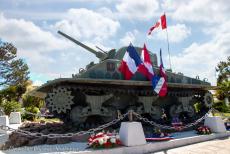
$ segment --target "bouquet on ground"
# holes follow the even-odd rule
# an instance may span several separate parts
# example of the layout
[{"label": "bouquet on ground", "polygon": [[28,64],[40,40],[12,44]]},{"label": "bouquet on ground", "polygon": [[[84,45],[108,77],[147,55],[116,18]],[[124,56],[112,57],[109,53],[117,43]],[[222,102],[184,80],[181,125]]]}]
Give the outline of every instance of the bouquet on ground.
[{"label": "bouquet on ground", "polygon": [[118,134],[116,133],[110,133],[100,132],[95,135],[91,135],[89,139],[88,138],[88,143],[89,147],[94,148],[110,148],[120,146],[122,145]]},{"label": "bouquet on ground", "polygon": [[197,134],[204,135],[211,134],[211,131],[209,127],[205,126],[201,126],[196,129],[197,133]]}]

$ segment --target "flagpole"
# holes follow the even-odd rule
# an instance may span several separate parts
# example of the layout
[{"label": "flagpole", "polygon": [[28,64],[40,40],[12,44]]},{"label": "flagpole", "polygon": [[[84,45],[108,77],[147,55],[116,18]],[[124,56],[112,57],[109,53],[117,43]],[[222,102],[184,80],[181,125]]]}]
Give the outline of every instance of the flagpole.
[{"label": "flagpole", "polygon": [[170,69],[172,70],[171,62],[171,58],[169,49],[169,45],[168,32],[166,27],[167,38],[168,50],[169,59]]}]

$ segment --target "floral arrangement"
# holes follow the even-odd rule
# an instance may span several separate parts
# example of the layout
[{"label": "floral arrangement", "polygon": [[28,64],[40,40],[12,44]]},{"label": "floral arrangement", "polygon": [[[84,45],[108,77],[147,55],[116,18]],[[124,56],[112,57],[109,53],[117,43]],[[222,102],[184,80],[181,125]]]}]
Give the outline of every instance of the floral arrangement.
[{"label": "floral arrangement", "polygon": [[211,131],[209,127],[205,126],[201,126],[196,129],[197,133],[197,134],[204,135],[211,134]]},{"label": "floral arrangement", "polygon": [[183,124],[178,117],[173,117],[172,122],[171,123],[175,130],[179,131],[183,130],[184,127]]},{"label": "floral arrangement", "polygon": [[114,133],[108,133],[100,132],[95,135],[91,135],[89,139],[88,138],[88,143],[89,147],[94,148],[109,148],[116,147],[122,145],[118,134]]},{"label": "floral arrangement", "polygon": [[147,135],[146,136],[146,141],[164,141],[174,139],[174,137],[167,133],[162,132],[160,129],[155,129],[153,134]]}]

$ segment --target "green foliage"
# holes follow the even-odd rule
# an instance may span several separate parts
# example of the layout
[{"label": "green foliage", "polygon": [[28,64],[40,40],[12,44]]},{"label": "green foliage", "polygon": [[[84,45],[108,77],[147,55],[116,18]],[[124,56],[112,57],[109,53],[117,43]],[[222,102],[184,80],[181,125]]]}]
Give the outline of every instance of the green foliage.
[{"label": "green foliage", "polygon": [[226,105],[224,101],[220,101],[215,103],[214,102],[213,106],[215,109],[221,112],[227,113],[225,112],[230,112],[230,108],[227,106]]},{"label": "green foliage", "polygon": [[[23,106],[25,107],[25,111],[30,112],[36,114],[40,112],[40,110],[39,109],[44,106],[44,100],[40,98],[32,96],[26,95],[24,95],[23,98]],[[38,118],[37,116],[33,115],[31,115],[26,113],[21,117],[24,119],[29,120],[33,120],[33,121],[37,118]]]},{"label": "green foliage", "polygon": [[194,107],[196,112],[200,112],[202,107],[202,104],[199,102],[198,102],[194,104]]},{"label": "green foliage", "polygon": [[0,44],[0,86],[19,85],[23,84],[29,79],[28,75],[29,73],[29,69],[26,63],[21,59],[16,59],[17,55],[17,48],[16,48],[10,43],[4,42]]},{"label": "green foliage", "polygon": [[23,106],[26,107],[36,107],[40,109],[40,108],[44,106],[44,100],[40,98],[32,96],[26,95],[24,95],[23,98]]},{"label": "green foliage", "polygon": [[13,101],[3,101],[3,104],[2,102],[1,106],[4,110],[5,114],[8,115],[12,112],[17,111],[15,112],[21,111],[21,104],[19,102]]},{"label": "green foliage", "polygon": [[216,92],[216,97],[220,100],[224,100],[225,97],[229,98],[230,92],[230,81],[222,81],[222,83],[219,83],[218,86],[219,88]]},{"label": "green foliage", "polygon": [[25,94],[26,89],[26,85],[15,85],[17,86],[12,86],[6,87],[6,88],[1,90],[0,93],[0,97],[1,101],[3,99],[9,101],[19,101],[19,100],[23,94],[24,92]]},{"label": "green foliage", "polygon": [[217,85],[220,88],[216,91],[216,95],[219,100],[222,100],[227,97],[229,100],[230,98],[230,83],[229,78],[230,80],[230,56],[228,57],[226,62],[222,61],[218,64],[216,68],[216,72],[220,73],[218,74]]},{"label": "green foliage", "polygon": [[[39,108],[32,106],[28,107],[25,107],[25,111],[35,114],[38,114],[40,112],[39,109]],[[25,113],[22,115],[22,119],[24,120],[25,119],[34,121],[37,117],[38,119],[38,116],[33,115]]]}]

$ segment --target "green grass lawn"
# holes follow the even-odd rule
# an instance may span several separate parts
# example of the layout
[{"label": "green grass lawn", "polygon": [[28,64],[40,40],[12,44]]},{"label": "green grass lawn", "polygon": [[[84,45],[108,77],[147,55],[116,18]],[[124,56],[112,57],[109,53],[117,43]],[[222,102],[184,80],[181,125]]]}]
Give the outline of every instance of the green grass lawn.
[{"label": "green grass lawn", "polygon": [[61,120],[57,118],[48,118],[40,117],[42,118],[38,118],[34,120],[34,122],[38,122],[42,121],[49,122],[61,122]]},{"label": "green grass lawn", "polygon": [[224,115],[225,117],[229,117],[230,119],[230,113],[214,113],[214,116],[220,116]]}]

